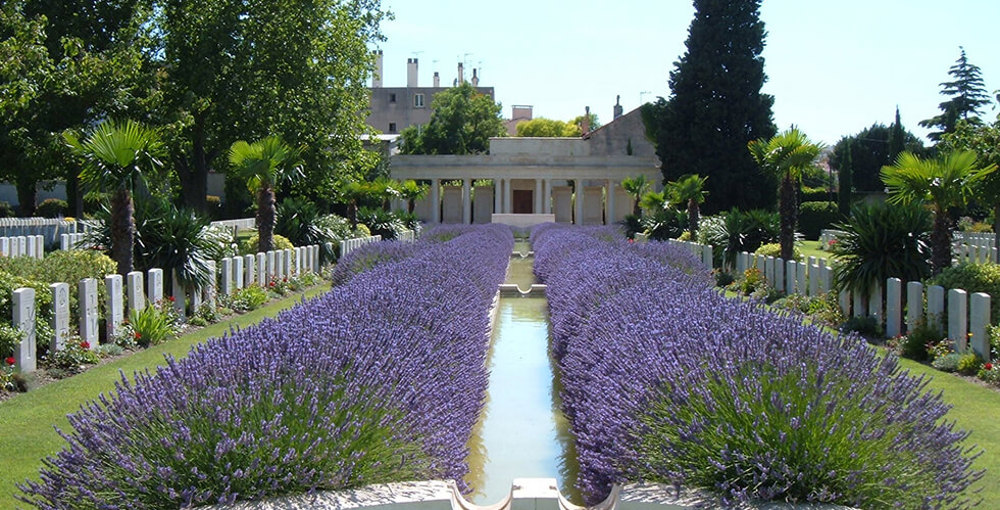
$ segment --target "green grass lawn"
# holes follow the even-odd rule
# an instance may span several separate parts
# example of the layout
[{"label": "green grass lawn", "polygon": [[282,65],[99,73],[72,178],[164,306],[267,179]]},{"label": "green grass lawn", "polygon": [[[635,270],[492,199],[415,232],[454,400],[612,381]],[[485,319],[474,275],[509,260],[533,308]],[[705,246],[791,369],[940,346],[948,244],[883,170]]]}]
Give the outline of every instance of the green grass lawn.
[{"label": "green grass lawn", "polygon": [[192,333],[94,368],[70,378],[54,382],[0,403],[0,475],[0,509],[15,508],[18,503],[13,497],[17,490],[15,485],[30,477],[37,478],[43,457],[57,453],[66,443],[55,431],[54,426],[68,431],[67,414],[75,412],[85,403],[94,399],[100,394],[112,391],[122,372],[131,375],[137,371],[152,370],[163,363],[165,354],[178,358],[184,357],[192,346],[228,332],[232,326],[245,327],[293,306],[306,297],[312,297],[328,290],[329,286],[324,284],[302,293],[296,293],[256,310],[207,327]]},{"label": "green grass lawn", "polygon": [[829,251],[824,251],[819,249],[820,244],[819,241],[802,241],[797,244],[797,247],[804,257],[814,256],[818,258],[825,258],[829,260],[833,257]]}]

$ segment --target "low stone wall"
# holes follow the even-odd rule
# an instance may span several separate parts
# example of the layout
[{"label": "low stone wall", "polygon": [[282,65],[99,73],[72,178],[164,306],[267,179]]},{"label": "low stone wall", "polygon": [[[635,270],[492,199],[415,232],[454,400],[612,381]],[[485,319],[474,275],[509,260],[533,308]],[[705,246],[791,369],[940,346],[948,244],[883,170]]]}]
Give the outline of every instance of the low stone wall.
[{"label": "low stone wall", "polygon": [[518,228],[526,228],[545,223],[550,223],[555,222],[555,214],[492,214],[490,222],[503,224]]}]

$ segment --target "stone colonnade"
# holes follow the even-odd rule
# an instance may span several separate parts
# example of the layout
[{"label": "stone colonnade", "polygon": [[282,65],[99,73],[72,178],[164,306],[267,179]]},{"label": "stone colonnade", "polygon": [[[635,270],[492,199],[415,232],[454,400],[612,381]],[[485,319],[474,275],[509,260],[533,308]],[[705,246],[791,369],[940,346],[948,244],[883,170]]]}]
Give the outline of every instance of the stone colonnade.
[{"label": "stone colonnade", "polygon": [[416,202],[415,212],[420,219],[434,223],[490,223],[492,214],[554,214],[557,222],[590,225],[610,224],[622,221],[632,208],[632,198],[620,187],[621,179],[563,178],[532,178],[495,176],[478,178],[470,176],[450,179],[436,178],[422,180],[430,186],[424,199]]}]

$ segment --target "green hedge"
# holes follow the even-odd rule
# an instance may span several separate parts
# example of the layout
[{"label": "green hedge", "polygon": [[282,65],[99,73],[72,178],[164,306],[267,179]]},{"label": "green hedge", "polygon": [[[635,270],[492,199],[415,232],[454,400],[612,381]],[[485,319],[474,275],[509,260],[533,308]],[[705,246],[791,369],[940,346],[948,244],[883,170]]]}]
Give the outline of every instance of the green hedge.
[{"label": "green hedge", "polygon": [[813,240],[817,240],[822,229],[830,228],[833,223],[841,219],[836,202],[824,201],[809,201],[801,203],[798,220],[798,229],[806,239]]}]

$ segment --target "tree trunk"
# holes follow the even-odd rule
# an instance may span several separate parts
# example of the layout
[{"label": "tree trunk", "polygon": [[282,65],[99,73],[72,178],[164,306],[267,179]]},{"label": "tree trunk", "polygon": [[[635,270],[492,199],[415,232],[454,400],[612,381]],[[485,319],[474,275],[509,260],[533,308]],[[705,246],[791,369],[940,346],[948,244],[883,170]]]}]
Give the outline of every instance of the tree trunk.
[{"label": "tree trunk", "polygon": [[781,258],[784,260],[793,260],[794,246],[794,234],[796,219],[796,197],[795,180],[789,175],[782,180],[780,195],[780,236]]},{"label": "tree trunk", "polygon": [[688,206],[688,220],[689,224],[688,229],[692,238],[693,242],[698,229],[699,217],[699,207],[697,201],[694,199],[689,199]]},{"label": "tree trunk", "polygon": [[83,195],[81,187],[77,167],[71,167],[66,176],[66,190],[68,214],[78,219],[82,218],[83,210]]},{"label": "tree trunk", "polygon": [[190,155],[180,155],[176,160],[176,167],[181,187],[181,198],[183,205],[200,212],[207,213],[207,178],[209,167],[209,163],[212,157],[205,149],[204,117],[198,116],[195,121],[192,137],[192,149]]},{"label": "tree trunk", "polygon": [[951,233],[949,227],[949,220],[945,212],[938,210],[935,213],[931,236],[932,258],[931,262],[933,274],[937,274],[951,265],[952,254],[951,239]]},{"label": "tree trunk", "polygon": [[412,215],[415,208],[415,199],[411,198],[409,199],[408,200],[408,214]]},{"label": "tree trunk", "polygon": [[273,188],[269,187],[261,187],[258,191],[257,201],[258,247],[258,252],[267,252],[273,250],[273,235],[276,219],[275,196]]},{"label": "tree trunk", "polygon": [[126,189],[122,188],[115,191],[111,198],[111,245],[112,258],[117,264],[118,273],[124,277],[133,270],[133,256],[134,234],[135,230],[133,213],[134,209],[131,193]]},{"label": "tree trunk", "polygon": [[31,177],[20,176],[17,180],[16,187],[19,205],[19,215],[23,217],[34,217],[37,207],[37,181]]},{"label": "tree trunk", "polygon": [[633,214],[633,215],[637,217],[641,217],[641,213],[642,213],[640,205],[640,198],[637,194],[634,201]]}]

